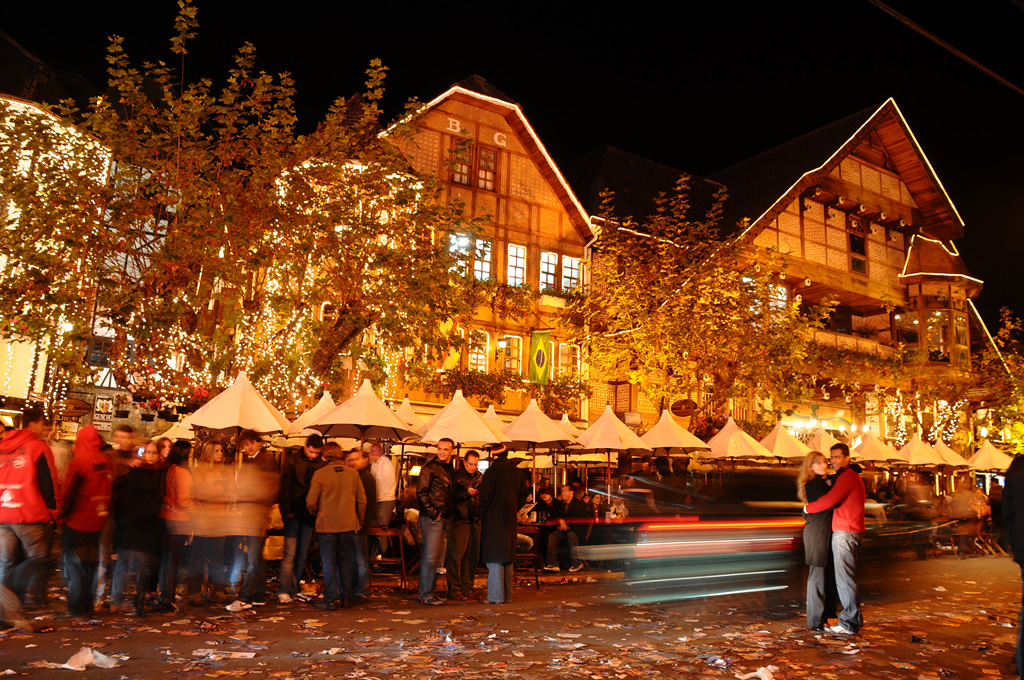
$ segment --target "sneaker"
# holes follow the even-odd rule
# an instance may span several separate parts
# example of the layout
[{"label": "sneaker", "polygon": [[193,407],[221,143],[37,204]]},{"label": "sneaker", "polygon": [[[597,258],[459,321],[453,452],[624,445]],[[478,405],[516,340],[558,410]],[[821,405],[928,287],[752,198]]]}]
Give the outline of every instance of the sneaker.
[{"label": "sneaker", "polygon": [[278,593],[278,600],[280,604],[293,604],[293,599],[291,595],[287,593]]},{"label": "sneaker", "polygon": [[837,635],[855,635],[856,631],[850,629],[841,623],[835,625],[826,627],[826,630],[831,633]]},{"label": "sneaker", "polygon": [[569,571],[574,573],[579,571],[583,569],[583,563],[581,563],[574,566],[570,566]]},{"label": "sneaker", "polygon": [[561,568],[557,565],[545,565],[544,568],[545,571],[554,572],[559,572]]},{"label": "sneaker", "polygon": [[319,600],[312,603],[313,607],[314,607],[320,610],[334,611],[338,609],[339,605],[338,601],[333,601]]},{"label": "sneaker", "polygon": [[420,604],[425,605],[436,606],[440,606],[445,604],[444,600],[441,599],[434,595],[431,595],[424,598],[420,599]]},{"label": "sneaker", "polygon": [[436,574],[441,575],[446,575],[447,571],[446,567],[439,567],[437,568],[436,569]]}]

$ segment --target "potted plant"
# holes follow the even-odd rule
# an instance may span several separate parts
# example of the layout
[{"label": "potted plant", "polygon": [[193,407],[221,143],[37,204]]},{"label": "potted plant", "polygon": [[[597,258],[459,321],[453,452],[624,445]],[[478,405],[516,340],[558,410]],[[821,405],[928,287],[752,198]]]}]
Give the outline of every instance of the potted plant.
[{"label": "potted plant", "polygon": [[113,395],[113,399],[115,408],[114,413],[114,417],[123,419],[129,417],[129,405],[132,401],[126,393],[118,391]]}]

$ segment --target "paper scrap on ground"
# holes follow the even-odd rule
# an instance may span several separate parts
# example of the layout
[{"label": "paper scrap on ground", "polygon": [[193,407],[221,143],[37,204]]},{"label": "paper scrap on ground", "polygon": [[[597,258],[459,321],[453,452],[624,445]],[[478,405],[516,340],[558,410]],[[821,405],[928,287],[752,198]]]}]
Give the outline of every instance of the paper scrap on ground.
[{"label": "paper scrap on ground", "polygon": [[114,668],[119,666],[118,660],[93,649],[88,647],[83,647],[68,659],[66,663],[57,667],[78,671],[84,671],[90,664],[100,668]]}]

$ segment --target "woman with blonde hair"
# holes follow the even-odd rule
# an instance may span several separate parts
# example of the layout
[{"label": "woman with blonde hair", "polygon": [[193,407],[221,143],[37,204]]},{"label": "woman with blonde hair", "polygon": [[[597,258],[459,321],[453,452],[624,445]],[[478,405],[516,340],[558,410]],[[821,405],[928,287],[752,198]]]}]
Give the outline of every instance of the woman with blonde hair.
[{"label": "woman with blonde hair", "polygon": [[202,445],[200,457],[193,470],[193,487],[192,491],[195,511],[192,516],[193,541],[187,580],[192,605],[202,605],[202,578],[206,570],[211,593],[211,602],[218,603],[226,602],[227,578],[225,556],[226,539],[232,528],[228,520],[230,507],[234,490],[231,466],[225,463],[224,447],[220,442],[210,441]]},{"label": "woman with blonde hair", "polygon": [[[806,617],[808,629],[823,631],[829,618],[834,618],[838,599],[831,545],[832,509],[817,513],[804,513],[805,525],[803,536],[806,563],[809,567],[806,590]],[[830,482],[827,477],[828,465],[826,455],[817,451],[812,451],[804,458],[797,480],[797,497],[806,504],[816,500],[827,493],[830,488]]]}]

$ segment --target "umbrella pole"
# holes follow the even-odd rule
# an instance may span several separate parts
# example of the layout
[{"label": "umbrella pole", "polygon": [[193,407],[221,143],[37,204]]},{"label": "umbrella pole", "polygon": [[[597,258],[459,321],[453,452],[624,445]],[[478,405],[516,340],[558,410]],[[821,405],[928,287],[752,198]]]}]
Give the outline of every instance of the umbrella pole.
[{"label": "umbrella pole", "polygon": [[533,502],[537,503],[536,472],[536,463],[535,446],[531,444],[531,465],[531,477],[533,496]]}]

